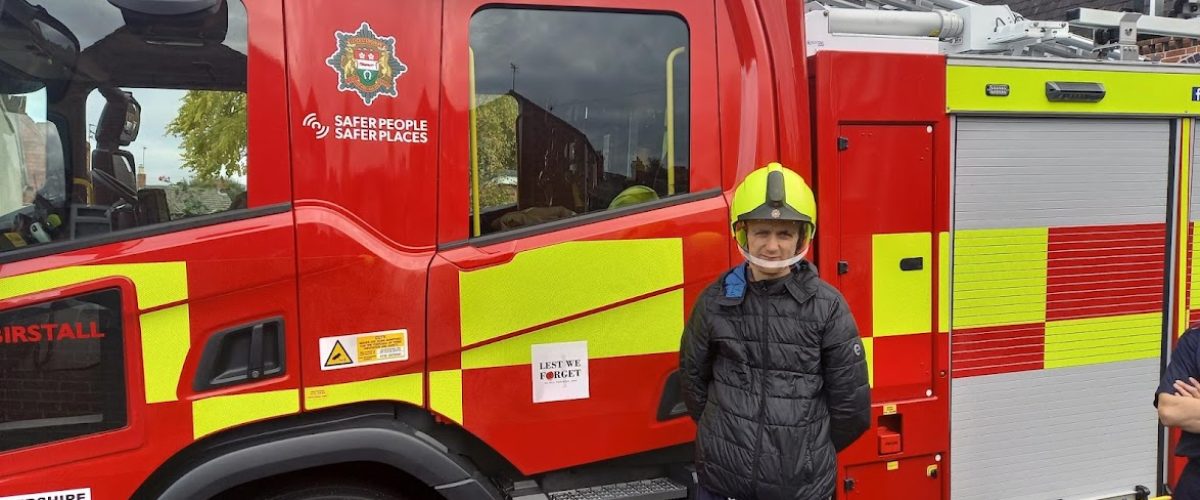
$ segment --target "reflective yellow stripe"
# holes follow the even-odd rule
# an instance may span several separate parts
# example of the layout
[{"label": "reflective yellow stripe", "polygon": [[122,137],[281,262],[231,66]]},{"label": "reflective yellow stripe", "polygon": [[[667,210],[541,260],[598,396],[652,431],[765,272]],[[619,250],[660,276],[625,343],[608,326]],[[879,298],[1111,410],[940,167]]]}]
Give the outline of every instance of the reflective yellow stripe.
[{"label": "reflective yellow stripe", "polygon": [[429,388],[430,409],[461,425],[464,421],[463,410],[462,385],[462,370],[430,372]]},{"label": "reflective yellow stripe", "polygon": [[247,423],[272,417],[296,413],[299,411],[299,391],[294,389],[276,391],[218,396],[197,400],[192,403],[193,423],[193,439],[198,439],[214,432]]},{"label": "reflective yellow stripe", "polygon": [[569,242],[519,253],[510,263],[477,271],[459,273],[462,346],[466,346],[565,317],[681,284],[683,280],[682,239],[648,239],[646,240]]},{"label": "reflective yellow stripe", "polygon": [[[1193,243],[1193,248],[1191,254],[1191,277],[1189,285],[1189,290],[1190,300],[1194,307],[1200,306],[1200,270],[1196,269],[1200,261],[1200,224],[1197,224],[1190,233]],[[1183,319],[1185,329],[1191,321],[1186,315]],[[1185,330],[1180,329],[1180,335]]]},{"label": "reflective yellow stripe", "polygon": [[49,270],[0,279],[0,300],[111,277],[125,277],[135,284],[139,308],[143,310],[184,300],[188,297],[186,264],[182,262],[80,266]]},{"label": "reflective yellow stripe", "polygon": [[470,369],[531,364],[531,348],[532,344],[575,341],[587,341],[589,359],[596,359],[678,351],[683,328],[684,290],[676,290],[508,339],[468,350],[462,354],[462,369]]},{"label": "reflective yellow stripe", "polygon": [[1034,228],[1030,229],[992,229],[956,231],[954,235],[953,304],[953,328],[961,328],[1017,324],[1042,323],[1046,317],[1046,295],[1048,228]]},{"label": "reflective yellow stripe", "polygon": [[[144,310],[187,300],[188,296],[186,263],[181,262],[149,263],[82,266],[55,269],[0,279],[0,300],[107,278],[124,278],[133,282],[139,309]],[[143,373],[146,402],[150,404],[177,400],[177,388],[190,345],[190,322],[188,308],[186,304],[142,315],[140,321]]]},{"label": "reflective yellow stripe", "polygon": [[[872,238],[873,265],[872,270],[872,335],[876,337],[908,334],[929,333],[931,328],[932,286],[932,237],[930,233],[902,233],[898,234],[875,234]],[[920,270],[903,271],[900,267],[901,259],[920,257],[924,265]]]},{"label": "reflective yellow stripe", "polygon": [[1177,305],[1177,327],[1176,334],[1181,335],[1187,328],[1189,314],[1185,292],[1187,283],[1187,254],[1190,199],[1190,177],[1192,165],[1192,132],[1194,124],[1193,119],[1183,119],[1181,123],[1180,172],[1179,180],[1180,192],[1177,202],[1179,206],[1178,235],[1180,235],[1178,261],[1177,291],[1176,295]]},{"label": "reflective yellow stripe", "polygon": [[150,404],[177,400],[177,389],[183,368],[190,346],[190,319],[188,304],[177,306],[140,315],[142,358],[146,403]]},{"label": "reflective yellow stripe", "polygon": [[1143,314],[1116,316],[1047,322],[1045,340],[1045,368],[1053,368],[1098,364],[1158,357],[1160,349],[1162,321],[1162,313]]},{"label": "reflective yellow stripe", "polygon": [[[947,67],[947,106],[950,112],[1007,112],[1117,114],[1156,114],[1180,116],[1200,114],[1200,102],[1192,102],[1192,89],[1196,84],[1198,75],[1182,73],[1154,73],[1123,71],[1048,69],[1031,67],[1007,68],[989,66],[955,66],[952,61]],[[1045,86],[1047,81],[1080,82],[1091,82],[1103,84],[1107,95],[1098,103],[1071,102],[1050,102],[1046,96]],[[1010,94],[1006,97],[987,97],[985,90],[988,84],[1006,84],[1010,86]]]},{"label": "reflective yellow stripe", "polygon": [[862,339],[868,368],[869,386],[874,388],[873,377],[874,373],[873,364],[873,337],[867,337]]},{"label": "reflective yellow stripe", "polygon": [[415,373],[396,376],[307,388],[305,392],[305,409],[312,410],[365,401],[400,401],[420,405],[424,405],[423,390],[423,378],[421,373]]},{"label": "reflective yellow stripe", "polygon": [[948,232],[939,232],[939,261],[938,265],[939,273],[939,292],[938,297],[939,305],[939,318],[938,331],[944,333],[949,332],[950,310],[950,238]]}]

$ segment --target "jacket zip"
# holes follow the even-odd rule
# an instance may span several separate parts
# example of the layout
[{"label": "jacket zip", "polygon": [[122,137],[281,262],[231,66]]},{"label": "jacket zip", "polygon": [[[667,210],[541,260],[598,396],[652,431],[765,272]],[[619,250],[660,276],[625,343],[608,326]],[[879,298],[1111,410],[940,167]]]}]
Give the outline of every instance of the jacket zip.
[{"label": "jacket zip", "polygon": [[762,362],[762,373],[760,383],[760,398],[758,416],[756,420],[759,424],[754,451],[754,460],[750,477],[752,484],[758,484],[757,474],[761,460],[761,445],[766,425],[764,420],[767,384],[766,386],[767,371],[769,367],[767,334],[769,334],[769,321],[770,297],[764,290],[763,297],[765,305],[763,315],[763,327],[760,344],[760,354]]}]

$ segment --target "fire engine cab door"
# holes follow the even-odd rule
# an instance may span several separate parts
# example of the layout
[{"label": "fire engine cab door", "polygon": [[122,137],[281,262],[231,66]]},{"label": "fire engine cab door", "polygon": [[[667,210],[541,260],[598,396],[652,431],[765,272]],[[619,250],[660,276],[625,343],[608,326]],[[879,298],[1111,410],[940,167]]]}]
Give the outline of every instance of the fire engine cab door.
[{"label": "fire engine cab door", "polygon": [[957,500],[986,499],[1102,498],[1131,493],[1138,484],[1156,490],[1157,418],[1150,405],[1158,381],[1164,309],[1163,303],[1166,221],[1172,128],[1169,121],[1101,118],[1052,118],[960,117],[956,122],[952,268],[952,497]]},{"label": "fire engine cab door", "polygon": [[525,473],[536,473],[685,443],[692,439],[695,427],[684,414],[675,373],[684,318],[699,291],[729,266],[728,210],[720,192],[716,80],[713,2],[618,0],[604,2],[605,10],[592,10],[559,0],[538,3],[570,9],[529,9],[516,6],[486,6],[484,0],[450,0],[445,3],[442,121],[440,132],[438,250],[429,277],[429,405],[433,411],[482,439]]},{"label": "fire engine cab door", "polygon": [[291,131],[296,150],[295,171],[299,298],[305,410],[314,410],[379,400],[422,406],[424,398],[425,278],[433,253],[436,222],[436,183],[439,70],[442,61],[438,45],[443,5],[438,1],[382,2],[375,0],[317,0],[285,4],[290,92]]}]

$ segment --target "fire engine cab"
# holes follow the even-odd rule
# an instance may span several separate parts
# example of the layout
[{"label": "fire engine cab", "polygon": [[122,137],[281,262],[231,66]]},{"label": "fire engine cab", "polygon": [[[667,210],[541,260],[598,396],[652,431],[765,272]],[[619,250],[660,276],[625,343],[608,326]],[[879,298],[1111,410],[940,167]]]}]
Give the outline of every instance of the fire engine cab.
[{"label": "fire engine cab", "polygon": [[[842,290],[855,314],[871,369],[873,427],[839,457],[839,499],[1144,499],[1168,491],[1184,462],[1171,456],[1175,435],[1158,423],[1152,397],[1175,340],[1196,317],[1197,159],[1200,70],[1142,61],[1134,48],[1139,32],[1194,38],[1200,21],[1081,10],[1068,23],[1031,22],[1005,8],[954,0],[813,3],[779,0],[426,0],[1,0],[0,16],[0,499],[675,499],[694,494],[694,424],[683,407],[676,368],[683,324],[700,291],[741,260],[727,225],[732,188],[751,170],[775,160],[801,173],[816,189],[821,219],[812,257],[824,278]],[[1109,43],[1096,44],[1068,27],[1096,28]]]}]

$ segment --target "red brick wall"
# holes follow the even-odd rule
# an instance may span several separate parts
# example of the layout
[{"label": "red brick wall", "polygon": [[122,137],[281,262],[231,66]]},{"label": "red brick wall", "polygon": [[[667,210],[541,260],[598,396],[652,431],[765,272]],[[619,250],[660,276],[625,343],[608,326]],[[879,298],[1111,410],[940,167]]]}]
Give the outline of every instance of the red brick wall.
[{"label": "red brick wall", "polygon": [[1149,59],[1166,63],[1191,62],[1196,62],[1195,59],[1200,59],[1198,55],[1186,61],[1191,55],[1200,54],[1200,41],[1188,38],[1176,38],[1160,37],[1139,41],[1139,47],[1140,53]]}]

